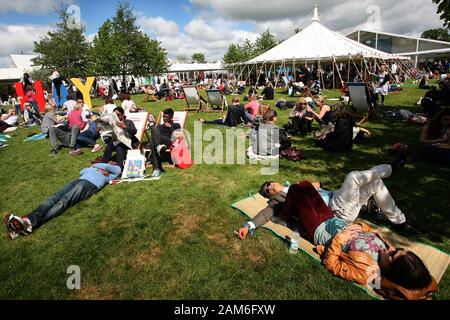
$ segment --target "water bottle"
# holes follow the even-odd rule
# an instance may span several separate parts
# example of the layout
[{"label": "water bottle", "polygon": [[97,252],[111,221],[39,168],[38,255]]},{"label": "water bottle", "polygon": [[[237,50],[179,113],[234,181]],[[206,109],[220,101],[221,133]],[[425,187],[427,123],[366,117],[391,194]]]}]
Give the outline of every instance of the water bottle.
[{"label": "water bottle", "polygon": [[300,236],[298,232],[296,231],[294,231],[291,236],[291,242],[289,251],[291,254],[295,254],[297,253],[299,248]]}]

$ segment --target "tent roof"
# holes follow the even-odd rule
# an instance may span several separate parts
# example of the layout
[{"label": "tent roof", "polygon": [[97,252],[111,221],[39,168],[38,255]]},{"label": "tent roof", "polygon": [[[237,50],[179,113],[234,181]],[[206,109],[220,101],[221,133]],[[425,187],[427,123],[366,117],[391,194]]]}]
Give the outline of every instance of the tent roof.
[{"label": "tent roof", "polygon": [[216,62],[218,63],[206,63],[202,64],[196,63],[185,64],[177,63],[171,65],[169,69],[169,73],[180,72],[204,71],[208,71],[223,70],[222,66],[220,62]]},{"label": "tent roof", "polygon": [[13,81],[20,80],[22,77],[24,72],[29,71],[33,69],[33,63],[31,59],[37,56],[35,55],[13,55],[13,54],[9,56],[11,60],[11,68],[0,68],[0,81]]},{"label": "tent roof", "polygon": [[316,7],[313,21],[310,25],[298,33],[271,49],[257,57],[246,62],[248,64],[267,62],[291,61],[295,60],[300,61],[316,61],[320,59],[322,61],[332,61],[333,57],[337,60],[347,60],[350,56],[354,58],[356,57],[360,58],[361,56],[370,58],[391,59],[405,59],[402,57],[386,53],[369,47],[350,39],[339,33],[329,29],[320,22]]}]

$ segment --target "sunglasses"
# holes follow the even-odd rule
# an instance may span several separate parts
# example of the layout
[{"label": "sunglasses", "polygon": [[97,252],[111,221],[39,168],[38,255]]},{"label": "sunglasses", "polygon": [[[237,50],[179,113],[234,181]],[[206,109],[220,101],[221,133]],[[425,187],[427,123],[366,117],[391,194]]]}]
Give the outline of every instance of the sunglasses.
[{"label": "sunglasses", "polygon": [[299,105],[307,105],[307,103],[299,103]]}]

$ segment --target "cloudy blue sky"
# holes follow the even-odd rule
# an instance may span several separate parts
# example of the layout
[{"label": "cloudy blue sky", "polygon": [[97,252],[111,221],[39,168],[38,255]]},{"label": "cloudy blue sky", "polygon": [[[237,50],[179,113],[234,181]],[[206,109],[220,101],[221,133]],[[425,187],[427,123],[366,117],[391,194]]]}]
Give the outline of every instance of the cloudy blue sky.
[{"label": "cloudy blue sky", "polygon": [[[436,13],[436,7],[431,0],[365,0],[361,1],[345,0],[189,0],[130,0],[142,30],[154,38],[158,39],[167,50],[171,60],[181,57],[189,58],[195,51],[204,53],[208,61],[216,61],[222,58],[230,43],[243,43],[247,38],[253,41],[262,32],[268,29],[280,40],[293,35],[296,27],[302,28],[310,24],[312,7],[317,3],[325,24],[332,29],[346,34],[358,28],[377,29],[382,31],[407,35],[419,35],[426,29],[441,27],[442,23]],[[33,53],[33,43],[55,27],[57,16],[53,9],[62,3],[79,6],[81,18],[86,25],[86,36],[91,40],[103,22],[114,15],[116,1],[98,0],[0,0],[0,38],[2,42],[0,49],[0,67],[7,67],[9,63],[8,54]]]}]

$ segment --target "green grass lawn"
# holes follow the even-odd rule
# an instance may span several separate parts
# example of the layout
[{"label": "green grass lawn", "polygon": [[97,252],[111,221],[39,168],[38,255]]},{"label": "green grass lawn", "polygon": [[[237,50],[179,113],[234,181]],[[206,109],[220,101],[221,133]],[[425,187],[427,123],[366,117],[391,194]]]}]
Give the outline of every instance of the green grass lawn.
[{"label": "green grass lawn", "polygon": [[[159,180],[109,186],[90,199],[68,210],[61,216],[46,224],[30,236],[11,241],[7,236],[4,226],[0,227],[0,299],[309,299],[371,299],[364,291],[348,282],[334,277],[308,255],[300,252],[296,255],[289,254],[288,244],[262,229],[242,243],[232,233],[248,219],[229,205],[247,196],[249,192],[256,193],[259,187],[268,177],[260,176],[261,165],[203,165],[194,166],[187,170],[171,169]],[[49,157],[49,141],[22,142],[29,134],[39,132],[39,128],[26,128],[12,133],[8,148],[0,149],[1,176],[0,211],[1,216],[9,212],[24,216],[64,184],[78,177],[81,169],[89,165],[89,161],[100,155],[85,149],[85,154],[71,159],[66,148],[54,158]],[[349,171],[369,168],[392,160],[392,156],[383,152],[382,148],[398,141],[409,143],[411,155],[416,148],[420,129],[402,122],[391,122],[380,118],[364,125],[376,135],[347,153],[332,154],[315,147],[312,138],[295,138],[294,145],[304,150],[306,159],[298,163],[281,160],[279,173],[268,179],[293,182],[302,179],[320,181],[329,189],[338,189]],[[429,164],[410,162],[399,173],[385,181],[399,207],[405,212],[411,223],[427,233],[418,239],[445,251],[450,252],[450,239],[448,190],[450,171]],[[405,108],[414,112],[419,110],[415,103],[424,91],[407,86],[403,92],[388,95],[385,110]],[[132,100],[155,115],[166,107],[182,110],[184,101],[143,103],[143,96],[134,96]],[[66,288],[67,268],[74,264],[81,268],[81,291],[71,291]],[[440,284],[438,299],[450,299],[450,280],[447,272]],[[190,114],[187,127],[192,131],[196,118],[215,119],[219,114]],[[289,111],[278,111],[280,125],[286,123]],[[326,91],[328,98],[336,97],[338,92]],[[277,94],[276,99],[288,97]],[[93,103],[100,106],[100,99]],[[203,128],[216,128],[212,125]]]}]

